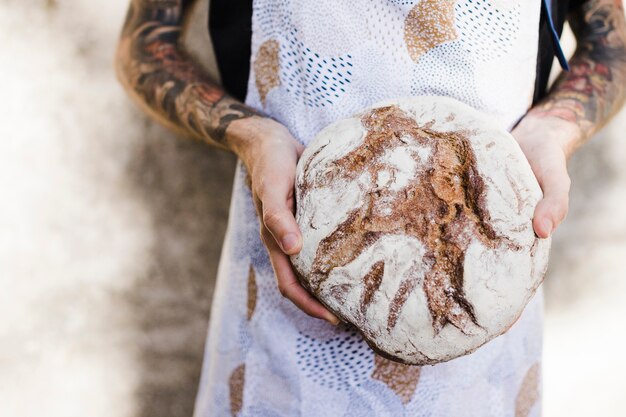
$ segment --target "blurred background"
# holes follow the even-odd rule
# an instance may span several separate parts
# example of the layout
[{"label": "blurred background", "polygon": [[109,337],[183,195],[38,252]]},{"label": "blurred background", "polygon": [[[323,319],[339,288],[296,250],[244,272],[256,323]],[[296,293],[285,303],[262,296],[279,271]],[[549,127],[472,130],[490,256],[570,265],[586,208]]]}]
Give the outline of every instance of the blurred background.
[{"label": "blurred background", "polygon": [[[115,46],[129,0],[0,0],[0,191],[0,416],[190,417],[197,386],[218,258],[227,219],[234,162],[232,155],[173,136],[136,109],[116,81],[112,65]],[[548,417],[626,416],[626,216],[623,209],[626,204],[626,111],[572,158],[569,168],[573,180],[570,215],[555,236],[550,267],[546,280],[546,316],[544,370],[544,414]],[[206,26],[207,0],[199,0],[186,38],[190,49],[215,74]],[[571,52],[574,43],[569,32],[564,40]]]}]

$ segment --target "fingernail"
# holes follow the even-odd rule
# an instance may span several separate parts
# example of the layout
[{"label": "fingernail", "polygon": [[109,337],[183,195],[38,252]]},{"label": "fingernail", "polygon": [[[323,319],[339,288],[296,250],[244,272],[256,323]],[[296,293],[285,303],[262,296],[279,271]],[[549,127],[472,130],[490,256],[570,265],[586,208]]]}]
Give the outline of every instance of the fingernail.
[{"label": "fingernail", "polygon": [[326,316],[326,320],[331,324],[335,326],[337,326],[340,322],[340,321],[337,317],[330,313],[329,312]]},{"label": "fingernail", "polygon": [[552,234],[553,228],[553,224],[551,220],[547,219],[546,219],[542,222],[542,226],[549,236]]},{"label": "fingernail", "polygon": [[289,233],[282,238],[282,244],[283,250],[287,252],[292,250],[297,244],[298,242],[298,238],[296,234],[290,233]]}]

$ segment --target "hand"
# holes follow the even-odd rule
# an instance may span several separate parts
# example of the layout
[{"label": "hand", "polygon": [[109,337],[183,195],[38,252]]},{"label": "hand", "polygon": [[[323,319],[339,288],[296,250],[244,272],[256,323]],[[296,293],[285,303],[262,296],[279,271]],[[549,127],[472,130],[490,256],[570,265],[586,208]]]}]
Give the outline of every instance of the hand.
[{"label": "hand", "polygon": [[255,119],[255,134],[250,131],[245,142],[232,146],[247,168],[255,206],[260,222],[260,232],[261,238],[266,247],[277,281],[278,288],[281,294],[310,316],[326,320],[335,325],[339,323],[338,319],[302,287],[298,281],[293,270],[288,256],[298,253],[302,247],[302,237],[294,216],[295,202],[294,189],[296,164],[303,151],[304,147],[294,139],[285,127],[269,119]]},{"label": "hand", "polygon": [[512,133],[526,156],[543,192],[543,199],[537,204],[534,214],[533,225],[536,235],[542,238],[548,238],[560,223],[565,219],[568,211],[570,180],[566,165],[567,159],[571,151],[568,145],[580,133],[577,127],[571,123],[554,117],[540,117],[529,114],[516,126]]}]

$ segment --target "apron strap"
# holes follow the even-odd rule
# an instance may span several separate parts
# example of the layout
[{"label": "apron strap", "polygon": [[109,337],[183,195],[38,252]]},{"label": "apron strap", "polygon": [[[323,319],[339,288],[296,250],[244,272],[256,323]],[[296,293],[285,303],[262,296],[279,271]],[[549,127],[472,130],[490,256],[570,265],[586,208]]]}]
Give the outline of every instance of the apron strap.
[{"label": "apron strap", "polygon": [[571,70],[565,56],[561,45],[559,36],[556,30],[553,18],[552,11],[552,5],[551,0],[542,0],[542,12],[546,14],[546,16],[551,36],[554,51],[559,63],[563,70],[567,71]]}]

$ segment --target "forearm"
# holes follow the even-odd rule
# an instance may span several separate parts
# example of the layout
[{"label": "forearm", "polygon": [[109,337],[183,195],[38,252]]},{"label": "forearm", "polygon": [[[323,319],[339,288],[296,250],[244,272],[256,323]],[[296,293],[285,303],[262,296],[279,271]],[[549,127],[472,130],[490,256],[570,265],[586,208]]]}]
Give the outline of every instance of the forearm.
[{"label": "forearm", "polygon": [[268,124],[269,120],[225,93],[185,52],[179,41],[182,28],[183,5],[181,0],[133,0],[129,12],[118,47],[116,65],[118,76],[126,89],[147,113],[161,123],[181,133],[223,148],[234,150],[239,142],[256,132],[255,126]]},{"label": "forearm", "polygon": [[525,119],[524,124],[535,124],[539,123],[551,125],[554,135],[560,143],[568,156],[607,123],[623,104],[626,96],[626,27],[621,0],[588,0],[570,17],[570,23],[577,39],[577,49],[570,62],[571,71],[561,73],[546,98],[530,111]]}]

